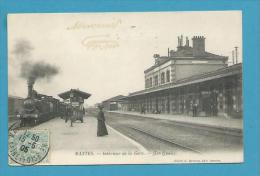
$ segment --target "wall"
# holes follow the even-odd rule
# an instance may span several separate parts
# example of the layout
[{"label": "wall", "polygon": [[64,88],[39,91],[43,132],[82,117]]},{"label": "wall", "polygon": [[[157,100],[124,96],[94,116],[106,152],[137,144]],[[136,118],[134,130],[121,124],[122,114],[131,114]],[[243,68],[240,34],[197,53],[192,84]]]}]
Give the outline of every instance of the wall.
[{"label": "wall", "polygon": [[[155,86],[155,82],[154,78],[157,74],[158,78],[158,84],[157,86],[164,84],[162,82],[161,84],[161,76],[160,76],[162,72],[165,72],[165,81],[164,85],[165,84],[167,83],[166,80],[166,71],[169,70],[170,72],[170,82],[172,78],[171,79],[172,75],[171,72],[172,68],[171,65],[173,61],[171,61],[173,60],[169,61],[157,67],[145,74],[145,80],[150,79],[148,78],[152,78],[152,87],[154,87]],[[146,85],[146,88],[151,88],[151,87],[147,87]]]},{"label": "wall", "polygon": [[195,61],[197,62],[190,60],[181,61],[183,60],[178,60],[176,63],[175,72],[176,80],[177,80],[200,74],[216,70],[222,68],[226,66],[222,61]]},{"label": "wall", "polygon": [[[184,59],[186,60],[171,60],[157,67],[150,71],[145,74],[145,80],[152,78],[152,86],[148,86],[149,82],[148,84],[147,82],[145,88],[149,88],[156,87],[155,84],[155,78],[154,80],[155,75],[158,75],[158,86],[169,83],[169,82],[166,82],[166,71],[169,70],[170,72],[170,82],[171,82],[188,77],[199,74],[216,70],[228,66],[225,64],[220,60],[190,60]],[[161,83],[161,73],[165,71],[165,83]]]}]

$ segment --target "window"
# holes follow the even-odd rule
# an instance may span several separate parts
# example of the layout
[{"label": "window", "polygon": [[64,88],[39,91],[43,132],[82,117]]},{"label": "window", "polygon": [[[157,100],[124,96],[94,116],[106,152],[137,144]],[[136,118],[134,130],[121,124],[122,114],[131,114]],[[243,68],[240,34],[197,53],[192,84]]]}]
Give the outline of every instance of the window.
[{"label": "window", "polygon": [[164,84],[165,82],[165,73],[163,73],[165,72],[161,73],[161,84]]},{"label": "window", "polygon": [[157,86],[158,84],[158,76],[157,74],[154,78],[154,86]]},{"label": "window", "polygon": [[149,87],[152,87],[152,76],[150,79]]},{"label": "window", "polygon": [[167,70],[166,75],[166,82],[170,82],[170,72],[171,71]]}]

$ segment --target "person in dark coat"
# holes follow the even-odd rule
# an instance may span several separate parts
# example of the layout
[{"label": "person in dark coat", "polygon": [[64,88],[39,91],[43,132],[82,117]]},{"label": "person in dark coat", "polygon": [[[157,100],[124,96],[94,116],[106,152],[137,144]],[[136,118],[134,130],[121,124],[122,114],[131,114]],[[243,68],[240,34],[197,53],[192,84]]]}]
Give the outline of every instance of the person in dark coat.
[{"label": "person in dark coat", "polygon": [[105,123],[105,117],[103,111],[103,107],[104,106],[100,105],[98,106],[99,110],[97,117],[98,122],[97,127],[97,136],[103,136],[108,135],[107,129]]},{"label": "person in dark coat", "polygon": [[192,104],[193,117],[196,117],[197,115],[197,113],[198,105],[195,103]]},{"label": "person in dark coat", "polygon": [[69,119],[71,123],[71,125],[69,126],[73,127],[73,110],[71,106],[67,106],[66,109],[66,115],[65,122],[66,124]]},{"label": "person in dark coat", "polygon": [[69,108],[70,107],[66,106],[65,111],[65,122],[66,124],[69,119]]},{"label": "person in dark coat", "polygon": [[143,104],[141,107],[141,114],[145,114],[145,106]]}]

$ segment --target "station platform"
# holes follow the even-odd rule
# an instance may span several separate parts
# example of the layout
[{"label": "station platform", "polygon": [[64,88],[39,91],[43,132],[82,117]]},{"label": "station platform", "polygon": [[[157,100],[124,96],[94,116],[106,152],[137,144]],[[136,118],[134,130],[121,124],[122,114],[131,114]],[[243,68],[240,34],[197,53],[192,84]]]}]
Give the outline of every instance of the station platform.
[{"label": "station platform", "polygon": [[83,119],[83,124],[79,121],[73,123],[73,127],[70,127],[70,120],[66,124],[64,119],[58,118],[52,119],[33,128],[34,130],[41,129],[48,129],[50,136],[50,148],[48,158],[42,163],[48,165],[58,165],[97,164],[101,164],[104,162],[113,164],[115,161],[109,159],[111,155],[115,155],[119,152],[127,151],[131,151],[148,152],[145,148],[138,143],[124,135],[107,125],[108,135],[107,136],[97,137],[97,119],[92,116],[85,116]]},{"label": "station platform", "polygon": [[113,113],[121,115],[126,115],[143,117],[156,119],[165,120],[175,121],[175,122],[191,124],[201,126],[216,128],[221,128],[225,129],[242,131],[243,129],[243,120],[241,119],[236,119],[220,117],[193,117],[186,115],[182,115],[162,114],[151,114],[145,113],[147,114],[142,114],[137,112],[123,111],[106,111],[109,113]]}]

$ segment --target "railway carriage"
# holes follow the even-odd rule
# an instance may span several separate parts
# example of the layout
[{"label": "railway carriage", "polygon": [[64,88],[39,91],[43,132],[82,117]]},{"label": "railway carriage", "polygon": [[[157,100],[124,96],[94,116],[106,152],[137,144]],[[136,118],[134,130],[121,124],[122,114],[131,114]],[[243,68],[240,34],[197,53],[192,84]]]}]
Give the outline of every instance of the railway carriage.
[{"label": "railway carriage", "polygon": [[[66,116],[72,116],[73,121],[79,120],[83,123],[83,117],[85,113],[84,104],[84,99],[87,99],[90,95],[90,94],[80,91],[77,89],[71,89],[71,90],[58,95],[65,100],[61,102],[57,99],[47,95],[42,94],[38,94],[33,88],[33,83],[28,81],[28,94],[27,98],[23,102],[23,112],[18,115],[21,121],[20,126],[33,126],[59,116],[62,118]],[[71,108],[72,112],[68,113],[68,108]]]},{"label": "railway carriage", "polygon": [[21,124],[21,126],[34,125],[48,120],[58,115],[58,109],[59,101],[55,99],[52,97],[44,95],[37,95],[37,93],[34,93],[36,94],[32,97],[27,97],[24,101],[23,105],[23,109],[24,109],[22,114],[20,114]]},{"label": "railway carriage", "polygon": [[20,126],[33,126],[35,125],[51,119],[55,117],[60,115],[60,109],[61,103],[59,100],[47,95],[42,94],[38,94],[34,89],[33,91],[33,85],[29,83],[28,84],[28,95],[26,99],[24,100],[23,105],[23,111],[22,113],[18,115],[21,121]]}]

